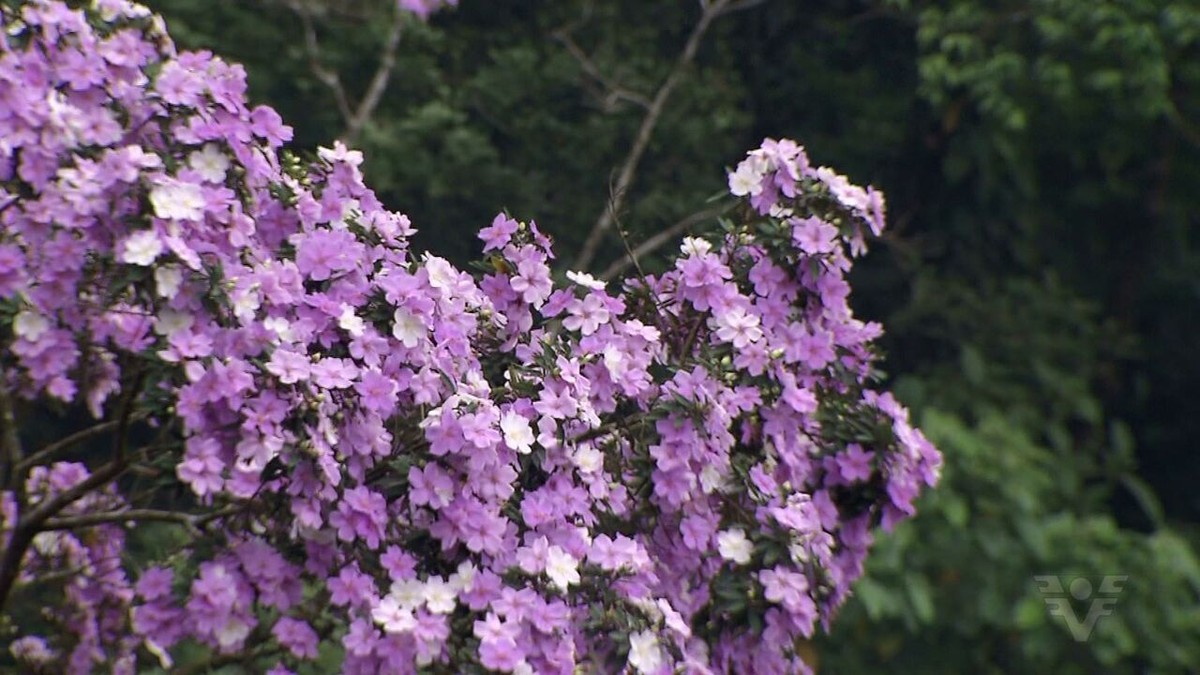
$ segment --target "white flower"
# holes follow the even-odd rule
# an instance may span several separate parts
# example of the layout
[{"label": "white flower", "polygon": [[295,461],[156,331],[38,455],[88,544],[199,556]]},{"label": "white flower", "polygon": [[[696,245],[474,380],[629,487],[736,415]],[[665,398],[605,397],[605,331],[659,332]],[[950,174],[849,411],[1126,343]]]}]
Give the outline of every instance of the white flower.
[{"label": "white flower", "polygon": [[726,342],[731,342],[735,348],[740,350],[757,341],[763,337],[763,333],[759,325],[760,321],[758,316],[747,312],[739,307],[735,307],[709,320],[710,324],[715,328],[717,337]]},{"label": "white flower", "polygon": [[604,456],[600,450],[590,446],[579,447],[574,456],[574,462],[581,473],[588,474],[596,472],[602,468]]},{"label": "white flower", "polygon": [[63,550],[63,545],[64,535],[59,532],[40,532],[33,537],[32,544],[33,548],[41,555],[47,557],[55,557],[61,554]]},{"label": "white flower", "polygon": [[728,174],[728,183],[731,193],[736,196],[758,195],[762,190],[762,182],[766,168],[761,163],[750,157],[740,163],[736,170]]},{"label": "white flower", "polygon": [[710,252],[712,248],[712,244],[703,239],[692,237],[685,237],[682,242],[681,247],[681,253],[685,256],[698,256],[706,254]]},{"label": "white flower", "polygon": [[527,454],[531,452],[535,438],[529,421],[523,416],[512,411],[501,414],[500,425],[506,444],[515,451],[521,454]]},{"label": "white flower", "polygon": [[414,609],[425,603],[424,594],[425,584],[417,579],[409,579],[394,582],[390,589],[390,597],[394,598],[400,606],[410,609]]},{"label": "white flower", "polygon": [[430,612],[436,614],[448,614],[454,611],[457,601],[457,595],[453,585],[441,577],[430,577],[425,583],[423,591],[423,598]]},{"label": "white flower", "polygon": [[723,485],[720,469],[714,464],[709,463],[704,466],[700,473],[700,483],[704,494],[711,494]]},{"label": "white flower", "polygon": [[253,286],[247,289],[236,291],[232,294],[234,313],[244,323],[252,321],[261,305],[261,301],[256,286]]},{"label": "white flower", "polygon": [[250,626],[246,623],[237,618],[230,618],[223,626],[216,631],[216,636],[218,644],[221,648],[229,648],[243,641],[250,634]]},{"label": "white flower", "polygon": [[16,336],[31,342],[36,341],[50,328],[50,323],[45,317],[38,313],[28,310],[23,310],[16,315],[13,324],[13,331]]},{"label": "white flower", "polygon": [[435,288],[444,291],[452,289],[456,283],[458,278],[458,274],[452,265],[446,260],[440,257],[427,254],[425,258],[425,267],[427,271],[430,285]]},{"label": "white flower", "polygon": [[189,155],[188,164],[194,170],[205,180],[212,183],[220,183],[225,180],[226,172],[230,164],[228,157],[213,143],[208,143],[201,150],[193,152]]},{"label": "white flower", "polygon": [[156,216],[169,220],[189,220],[198,221],[203,218],[205,205],[202,191],[199,185],[175,180],[170,180],[152,188],[149,197]]},{"label": "white flower", "polygon": [[365,329],[365,323],[363,319],[355,314],[354,307],[347,303],[341,304],[341,314],[338,322],[340,327],[345,330],[353,337],[360,337],[363,333]]},{"label": "white flower", "polygon": [[281,317],[271,317],[264,320],[263,325],[266,329],[273,332],[277,335],[279,340],[287,341],[291,341],[294,336],[288,321]]},{"label": "white flower", "polygon": [[610,343],[603,348],[603,363],[612,378],[619,379],[627,370],[624,356],[621,350]]},{"label": "white flower", "polygon": [[183,279],[182,271],[175,265],[164,265],[157,267],[154,271],[154,275],[157,295],[163,298],[170,299],[176,296],[181,286]]},{"label": "white flower", "polygon": [[748,564],[753,550],[753,545],[747,538],[743,530],[735,528],[718,533],[718,551],[723,559],[739,564]]},{"label": "white flower", "polygon": [[125,240],[121,258],[124,263],[144,266],[150,266],[164,250],[163,242],[153,230],[144,230],[135,233]]},{"label": "white flower", "polygon": [[154,320],[154,330],[157,334],[169,337],[180,331],[190,328],[193,324],[194,318],[192,314],[187,312],[180,312],[164,308]]},{"label": "white flower", "polygon": [[383,598],[379,604],[372,611],[372,618],[374,622],[382,626],[383,630],[390,634],[409,632],[413,630],[417,624],[414,614],[411,608],[404,606],[390,595]]},{"label": "white flower", "polygon": [[568,271],[566,277],[575,283],[594,290],[603,290],[605,287],[605,282],[598,280],[590,274],[582,272]]},{"label": "white flower", "polygon": [[563,591],[567,591],[570,585],[579,583],[581,578],[578,571],[578,561],[557,545],[551,545],[547,553],[545,572],[552,582]]},{"label": "white flower", "polygon": [[478,571],[476,567],[468,561],[463,561],[458,567],[455,573],[449,579],[450,586],[457,592],[463,592],[469,590],[472,586],[476,575]]},{"label": "white flower", "polygon": [[393,335],[407,347],[412,348],[416,347],[425,336],[427,332],[426,326],[419,317],[404,308],[397,308],[394,313]]},{"label": "white flower", "polygon": [[664,659],[657,637],[652,631],[645,630],[629,635],[630,646],[628,658],[628,662],[637,672],[647,674],[654,673],[662,667]]}]

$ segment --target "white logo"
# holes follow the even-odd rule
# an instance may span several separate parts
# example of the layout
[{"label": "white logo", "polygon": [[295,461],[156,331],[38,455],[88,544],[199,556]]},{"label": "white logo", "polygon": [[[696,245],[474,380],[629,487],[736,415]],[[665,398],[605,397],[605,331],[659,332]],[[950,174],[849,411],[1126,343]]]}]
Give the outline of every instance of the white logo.
[{"label": "white logo", "polygon": [[[1112,613],[1128,576],[1122,575],[1105,575],[1094,594],[1092,584],[1087,578],[1077,577],[1071,580],[1068,586],[1064,588],[1063,577],[1051,575],[1035,576],[1050,615],[1062,618],[1076,642],[1084,642],[1089,638],[1099,619]],[[1081,603],[1091,598],[1085,617],[1081,620],[1071,604],[1071,598]]]}]

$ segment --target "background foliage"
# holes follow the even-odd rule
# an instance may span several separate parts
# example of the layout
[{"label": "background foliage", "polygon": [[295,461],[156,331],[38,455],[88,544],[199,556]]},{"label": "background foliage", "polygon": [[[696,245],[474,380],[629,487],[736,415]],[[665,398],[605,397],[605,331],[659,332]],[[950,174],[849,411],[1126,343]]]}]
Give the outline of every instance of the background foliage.
[{"label": "background foliage", "polygon": [[[1200,663],[1200,567],[1196,560],[1200,467],[1193,454],[1200,427],[1192,386],[1200,379],[1200,242],[1200,7],[1185,0],[942,0],[841,0],[818,4],[768,0],[716,20],[663,110],[619,219],[633,247],[691,215],[681,209],[721,189],[725,165],[763,136],[800,138],[814,158],[886,191],[893,230],[857,273],[855,306],[888,325],[889,366],[898,390],[947,459],[946,480],[912,521],[881,542],[855,599],[815,650],[821,672],[1184,672]],[[499,208],[539,221],[565,251],[576,251],[610,198],[616,174],[654,96],[682,50],[700,10],[688,2],[463,0],[460,8],[406,24],[388,90],[360,136],[370,183],[391,207],[409,212],[422,233],[418,243],[461,263],[474,256],[472,233]],[[313,68],[296,10],[281,2],[157,0],[173,34],[185,47],[210,49],[248,66],[254,99],[274,105],[297,130],[295,146],[306,149],[344,134],[345,122]],[[366,91],[390,22],[387,3],[309,3],[323,67],[337,74],[353,99]],[[1079,644],[1045,611],[1035,574],[1129,575],[1115,615],[1101,621],[1091,640]],[[593,270],[622,258],[621,239],[608,235]]]}]

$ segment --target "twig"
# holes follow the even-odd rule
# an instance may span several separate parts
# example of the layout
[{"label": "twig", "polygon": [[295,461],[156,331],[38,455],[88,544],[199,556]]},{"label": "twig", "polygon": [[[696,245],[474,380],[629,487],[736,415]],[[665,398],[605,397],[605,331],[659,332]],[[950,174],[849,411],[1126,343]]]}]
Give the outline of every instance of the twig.
[{"label": "twig", "polygon": [[638,130],[630,150],[621,166],[609,202],[594,224],[572,268],[586,271],[594,259],[604,237],[611,228],[617,215],[621,210],[654,130],[673,91],[682,79],[686,70],[694,59],[702,39],[713,21],[731,5],[730,0],[715,0],[704,5],[702,14],[666,79],[656,92]]},{"label": "twig", "polygon": [[606,281],[612,280],[631,266],[639,267],[640,273],[639,259],[652,253],[673,240],[679,235],[707,219],[720,215],[725,209],[707,209],[689,215],[662,231],[647,239],[635,248],[627,251],[627,256],[616,261],[600,274],[599,278]]}]

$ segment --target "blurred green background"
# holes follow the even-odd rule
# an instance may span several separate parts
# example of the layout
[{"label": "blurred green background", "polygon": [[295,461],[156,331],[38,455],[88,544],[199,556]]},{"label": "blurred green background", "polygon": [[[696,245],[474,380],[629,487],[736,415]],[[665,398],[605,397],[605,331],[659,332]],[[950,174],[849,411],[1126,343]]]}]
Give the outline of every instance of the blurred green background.
[{"label": "blurred green background", "polygon": [[[1196,441],[1200,434],[1200,197],[1200,4],[1190,0],[829,0],[741,0],[709,26],[662,108],[618,218],[633,248],[688,218],[724,187],[724,171],[765,136],[796,138],[814,160],[887,192],[891,229],[856,269],[853,302],[860,316],[884,322],[890,384],[946,456],[943,483],[922,501],[918,517],[880,540],[854,598],[813,649],[819,673],[1200,673],[1200,468]],[[421,231],[416,244],[464,264],[478,253],[474,232],[502,208],[555,236],[562,271],[570,268],[592,224],[607,204],[630,146],[701,15],[699,3],[682,0],[463,0],[426,23],[403,21],[388,86],[354,142],[365,151],[368,180],[390,207],[408,213]],[[155,0],[180,47],[210,50],[247,66],[254,101],[274,105],[295,128],[297,150],[329,143],[351,128],[329,84],[335,74],[352,111],[367,93],[394,26],[389,0]],[[1084,621],[1105,575],[1128,577],[1111,611],[1080,641],[1063,618],[1051,616],[1035,576],[1059,577],[1069,613]],[[598,272],[624,256],[621,239],[610,231],[589,268]],[[1097,592],[1075,600],[1065,590],[1085,578]]]}]

